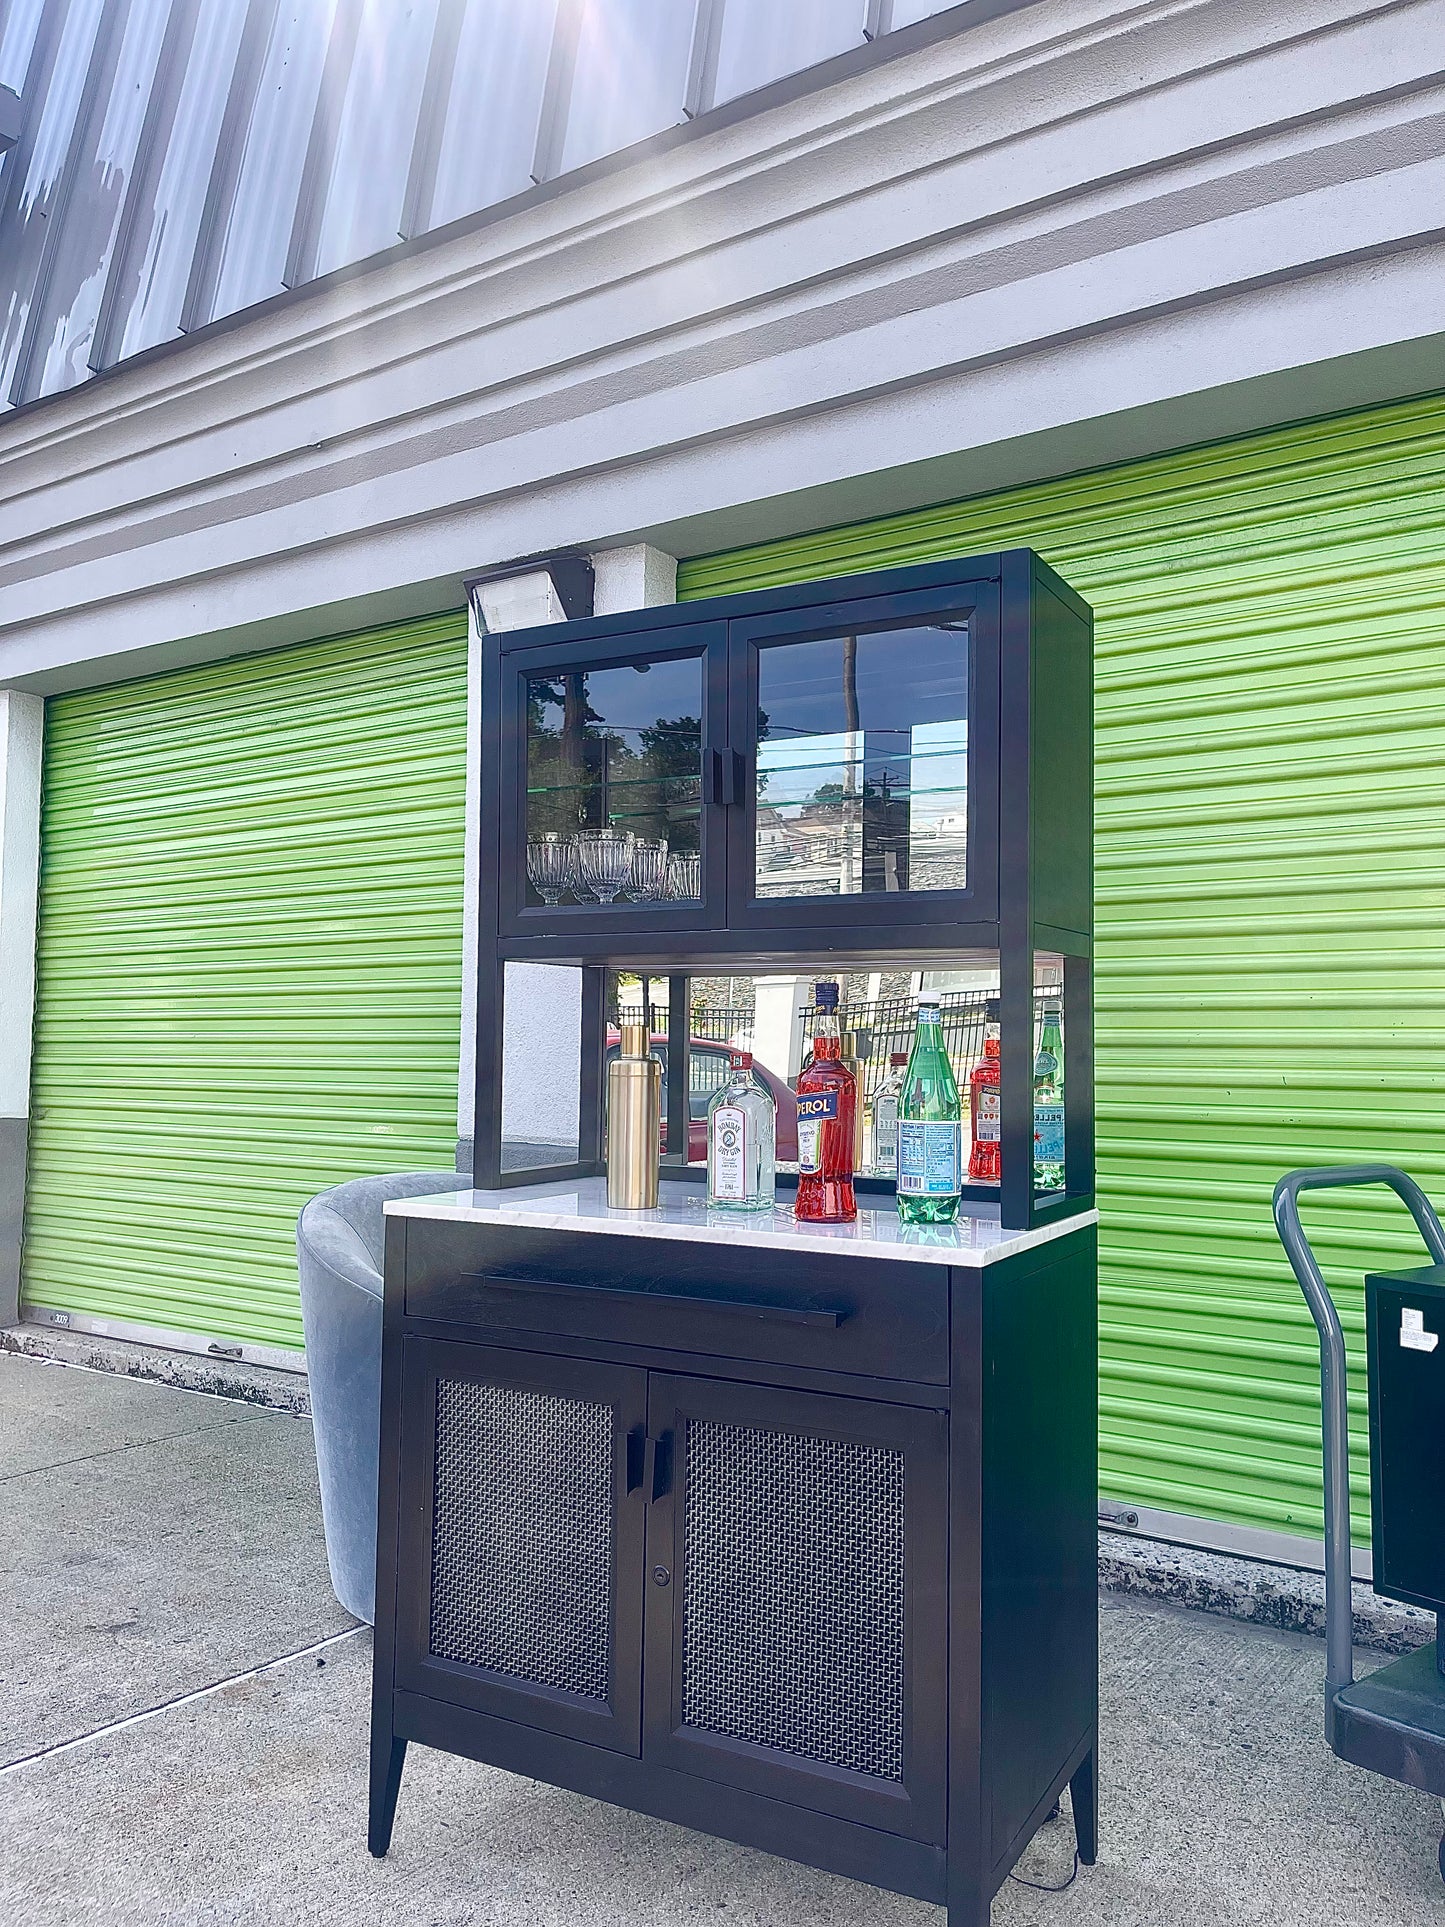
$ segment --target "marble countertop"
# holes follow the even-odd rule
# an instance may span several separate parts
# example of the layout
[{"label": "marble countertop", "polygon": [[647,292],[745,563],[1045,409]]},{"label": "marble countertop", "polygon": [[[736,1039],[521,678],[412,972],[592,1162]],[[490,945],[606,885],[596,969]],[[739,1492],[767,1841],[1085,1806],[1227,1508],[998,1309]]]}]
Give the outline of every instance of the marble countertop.
[{"label": "marble countertop", "polygon": [[604,1178],[559,1180],[500,1191],[464,1190],[387,1202],[385,1212],[392,1216],[742,1245],[773,1251],[834,1247],[853,1256],[978,1267],[1034,1248],[1097,1220],[1097,1211],[1081,1212],[1031,1231],[1003,1231],[996,1208],[977,1207],[950,1226],[913,1226],[902,1224],[890,1198],[877,1209],[861,1204],[854,1223],[838,1225],[798,1224],[787,1203],[776,1204],[770,1213],[742,1214],[708,1209],[702,1186],[678,1182],[662,1184],[660,1206],[649,1211],[623,1211],[607,1206]]}]

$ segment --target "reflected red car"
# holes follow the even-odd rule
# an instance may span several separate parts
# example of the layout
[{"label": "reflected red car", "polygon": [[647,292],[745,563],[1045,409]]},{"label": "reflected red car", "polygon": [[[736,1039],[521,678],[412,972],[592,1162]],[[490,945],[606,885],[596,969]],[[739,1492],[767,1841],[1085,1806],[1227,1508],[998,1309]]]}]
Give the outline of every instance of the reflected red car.
[{"label": "reflected red car", "polygon": [[[715,1091],[728,1080],[731,1046],[714,1039],[694,1037],[689,1040],[690,1075],[688,1163],[705,1163],[707,1154],[706,1122],[708,1105]],[[797,1161],[796,1099],[786,1083],[755,1058],[752,1075],[772,1092],[777,1108],[775,1156],[779,1163]],[[651,1052],[662,1061],[665,1080],[668,1050],[666,1034],[652,1034]],[[620,1037],[616,1028],[608,1028],[605,1057],[609,1064],[620,1048]],[[662,1150],[666,1152],[667,1121],[664,1114],[662,1129]]]}]

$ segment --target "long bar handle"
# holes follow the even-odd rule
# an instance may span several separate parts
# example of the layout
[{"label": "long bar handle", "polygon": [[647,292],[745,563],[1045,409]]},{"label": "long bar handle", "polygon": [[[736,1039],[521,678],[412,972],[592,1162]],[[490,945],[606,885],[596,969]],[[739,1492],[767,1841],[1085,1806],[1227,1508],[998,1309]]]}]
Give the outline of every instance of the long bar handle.
[{"label": "long bar handle", "polygon": [[815,1329],[835,1329],[849,1318],[849,1309],[786,1306],[747,1299],[654,1292],[624,1288],[561,1285],[494,1273],[468,1273],[466,1279],[493,1289],[528,1294],[551,1294],[559,1291],[579,1290],[587,1292],[589,1299],[672,1309],[717,1310],[743,1316],[758,1322],[790,1324]]},{"label": "long bar handle", "polygon": [[1353,1618],[1349,1489],[1349,1460],[1346,1351],[1338,1313],[1300,1222],[1298,1200],[1301,1191],[1382,1183],[1391,1187],[1408,1207],[1434,1263],[1445,1266],[1445,1230],[1422,1189],[1402,1171],[1386,1164],[1304,1168],[1283,1176],[1274,1190],[1273,1209],[1278,1233],[1319,1332],[1324,1450],[1325,1574],[1326,1586],[1327,1702],[1353,1679]]}]

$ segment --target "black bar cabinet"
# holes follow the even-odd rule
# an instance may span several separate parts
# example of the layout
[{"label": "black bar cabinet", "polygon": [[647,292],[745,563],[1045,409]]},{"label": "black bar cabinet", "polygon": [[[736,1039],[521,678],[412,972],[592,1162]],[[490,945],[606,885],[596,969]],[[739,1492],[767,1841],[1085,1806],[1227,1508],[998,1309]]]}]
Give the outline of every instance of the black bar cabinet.
[{"label": "black bar cabinet", "polygon": [[[1096,1829],[1096,1255],[1092,1187],[1090,618],[1086,606],[1027,550],[487,639],[475,1189],[388,1206],[370,1849],[387,1851],[408,1741],[450,1750],[946,1906],[950,1927],[983,1927],[993,1894],[1068,1785],[1082,1860],[1093,1861]],[[956,1226],[902,1226],[883,1178],[866,1179],[856,1225],[796,1225],[784,1181],[776,1211],[732,1220],[707,1209],[686,1112],[689,975],[953,967],[994,970],[1001,1010],[1001,1182],[971,1187]],[[668,1179],[656,1212],[609,1211],[602,1162],[606,970],[671,980]],[[505,1054],[507,966],[530,961],[580,969],[575,1140],[545,1169],[513,1167],[504,1130],[503,1081],[528,1074]],[[1046,1189],[1033,1163],[1033,1026],[1041,984],[1064,1013],[1065,1171]]]}]

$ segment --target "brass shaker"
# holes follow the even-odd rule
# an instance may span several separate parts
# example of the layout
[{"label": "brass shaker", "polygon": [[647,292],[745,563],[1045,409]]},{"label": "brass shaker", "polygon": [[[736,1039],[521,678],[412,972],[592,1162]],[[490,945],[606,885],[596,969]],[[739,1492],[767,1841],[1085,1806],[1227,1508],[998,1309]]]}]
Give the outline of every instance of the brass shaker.
[{"label": "brass shaker", "polygon": [[841,1037],[841,1060],[854,1076],[855,1084],[853,1170],[856,1174],[864,1169],[864,1084],[863,1065],[858,1049],[860,1038],[854,1030],[844,1030]]},{"label": "brass shaker", "polygon": [[650,1052],[647,1026],[640,1023],[625,1023],[621,1026],[619,1055],[608,1065],[607,1136],[607,1202],[610,1207],[631,1210],[654,1209],[659,1203],[662,1064]]}]

